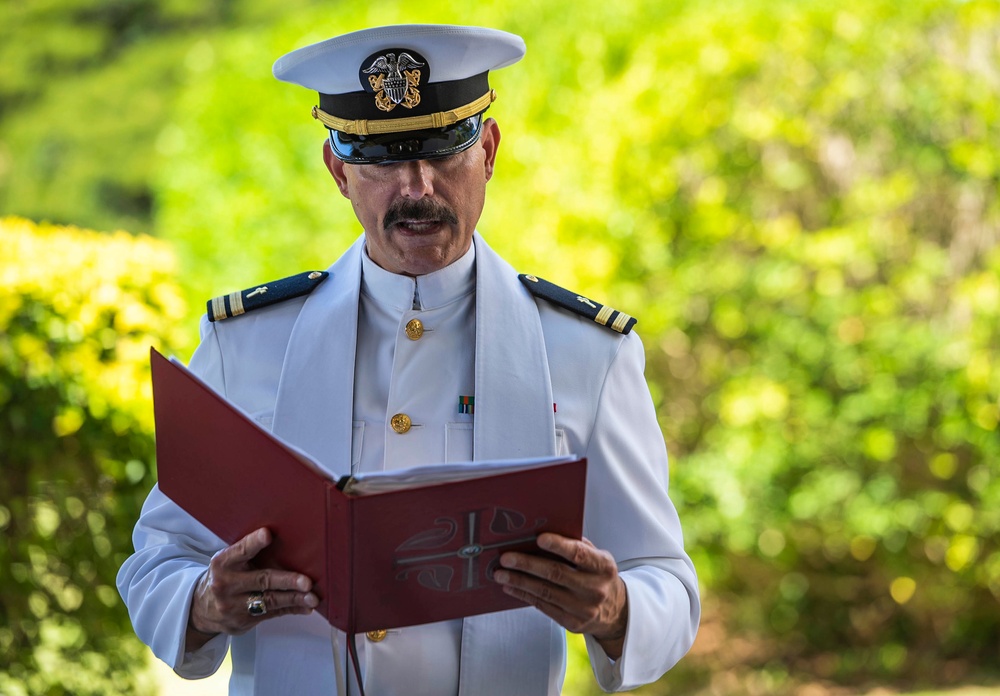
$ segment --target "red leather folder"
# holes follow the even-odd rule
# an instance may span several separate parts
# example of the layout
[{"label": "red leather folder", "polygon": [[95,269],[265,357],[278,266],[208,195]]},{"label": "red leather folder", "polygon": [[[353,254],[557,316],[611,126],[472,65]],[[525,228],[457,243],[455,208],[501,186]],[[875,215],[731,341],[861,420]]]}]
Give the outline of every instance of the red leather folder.
[{"label": "red leather folder", "polygon": [[515,550],[540,553],[534,539],[545,530],[580,539],[582,532],[586,469],[586,459],[549,463],[471,478],[364,495],[348,495],[318,466],[259,426],[181,365],[151,349],[158,474],[160,490],[227,543],[232,543],[259,527],[269,527],[274,541],[257,559],[258,563],[300,571],[313,579],[320,602],[318,609],[334,626],[350,634],[446,620],[524,606],[490,579],[502,551]]}]

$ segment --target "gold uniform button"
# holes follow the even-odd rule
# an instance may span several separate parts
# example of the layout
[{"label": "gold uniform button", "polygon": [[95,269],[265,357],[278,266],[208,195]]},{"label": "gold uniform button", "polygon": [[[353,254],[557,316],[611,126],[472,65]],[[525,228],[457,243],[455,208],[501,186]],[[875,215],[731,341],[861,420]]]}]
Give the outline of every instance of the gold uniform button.
[{"label": "gold uniform button", "polygon": [[411,418],[405,414],[399,413],[392,416],[390,423],[393,430],[399,434],[404,434],[410,430],[412,423]]},{"label": "gold uniform button", "polygon": [[382,641],[386,638],[387,634],[387,630],[382,629],[368,631],[366,634],[367,639],[373,643],[377,643]]},{"label": "gold uniform button", "polygon": [[415,341],[420,339],[424,333],[424,329],[422,323],[419,319],[412,319],[405,325],[405,333],[409,339]]}]

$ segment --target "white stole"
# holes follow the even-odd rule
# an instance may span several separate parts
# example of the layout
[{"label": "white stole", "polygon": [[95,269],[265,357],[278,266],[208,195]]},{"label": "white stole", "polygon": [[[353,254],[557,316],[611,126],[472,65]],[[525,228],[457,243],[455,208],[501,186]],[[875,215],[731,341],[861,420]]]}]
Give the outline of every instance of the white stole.
[{"label": "white stole", "polygon": [[[555,451],[554,407],[543,333],[534,299],[521,285],[515,271],[476,234],[476,327],[474,456],[476,460],[554,455]],[[308,453],[335,477],[350,472],[354,377],[363,236],[330,269],[330,278],[308,296],[290,335],[275,404],[273,433]],[[553,623],[536,609],[527,608],[466,618],[463,627],[460,695],[479,696],[492,693],[546,694],[554,675],[550,677]],[[271,674],[288,673],[278,667],[290,657],[283,650],[267,651],[261,648],[276,641],[262,641],[270,622],[264,622],[257,630],[256,672],[258,693],[279,693],[283,685],[261,683]],[[303,418],[303,414],[329,413],[327,423],[318,428],[315,417]]]}]

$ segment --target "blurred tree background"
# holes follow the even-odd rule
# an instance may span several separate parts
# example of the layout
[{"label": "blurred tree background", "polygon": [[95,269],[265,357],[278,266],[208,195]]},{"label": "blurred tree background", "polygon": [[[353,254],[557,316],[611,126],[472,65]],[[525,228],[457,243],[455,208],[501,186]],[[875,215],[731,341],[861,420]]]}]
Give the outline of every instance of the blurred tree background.
[{"label": "blurred tree background", "polygon": [[[361,230],[320,162],[323,129],[308,116],[315,95],[272,79],[269,66],[285,51],[348,30],[394,22],[480,23],[520,33],[529,45],[525,61],[493,76],[503,141],[480,230],[514,265],[636,313],[647,350],[647,370],[672,458],[673,491],[705,592],[706,618],[694,653],[646,694],[854,693],[872,685],[951,684],[996,678],[1000,657],[1000,207],[1000,4],[994,0],[929,0],[829,3],[818,0],[524,1],[474,7],[456,0],[367,4],[306,0],[14,0],[0,5],[0,215],[156,236],[101,235],[7,219],[0,235],[0,528],[9,542],[0,553],[0,693],[95,693],[146,689],[133,675],[109,691],[105,682],[140,656],[121,604],[108,592],[153,470],[145,345],[190,353],[205,298],[309,268],[326,267]],[[566,693],[594,692],[585,661],[574,653]],[[53,654],[73,667],[55,671]]]}]

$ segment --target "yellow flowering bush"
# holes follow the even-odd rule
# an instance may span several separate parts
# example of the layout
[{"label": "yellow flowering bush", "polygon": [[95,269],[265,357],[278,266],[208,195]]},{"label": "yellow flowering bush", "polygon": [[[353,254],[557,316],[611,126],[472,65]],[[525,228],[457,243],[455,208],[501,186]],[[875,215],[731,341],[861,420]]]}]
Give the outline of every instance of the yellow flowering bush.
[{"label": "yellow flowering bush", "polygon": [[179,289],[173,284],[174,256],[168,243],[121,232],[105,234],[69,227],[38,224],[17,217],[0,219],[0,508],[0,569],[0,694],[117,694],[135,691],[138,677],[135,668],[145,653],[135,637],[113,583],[118,567],[130,548],[130,532],[142,501],[154,479],[154,447],[148,355],[150,345],[166,352],[182,345],[176,328],[185,310]]}]

